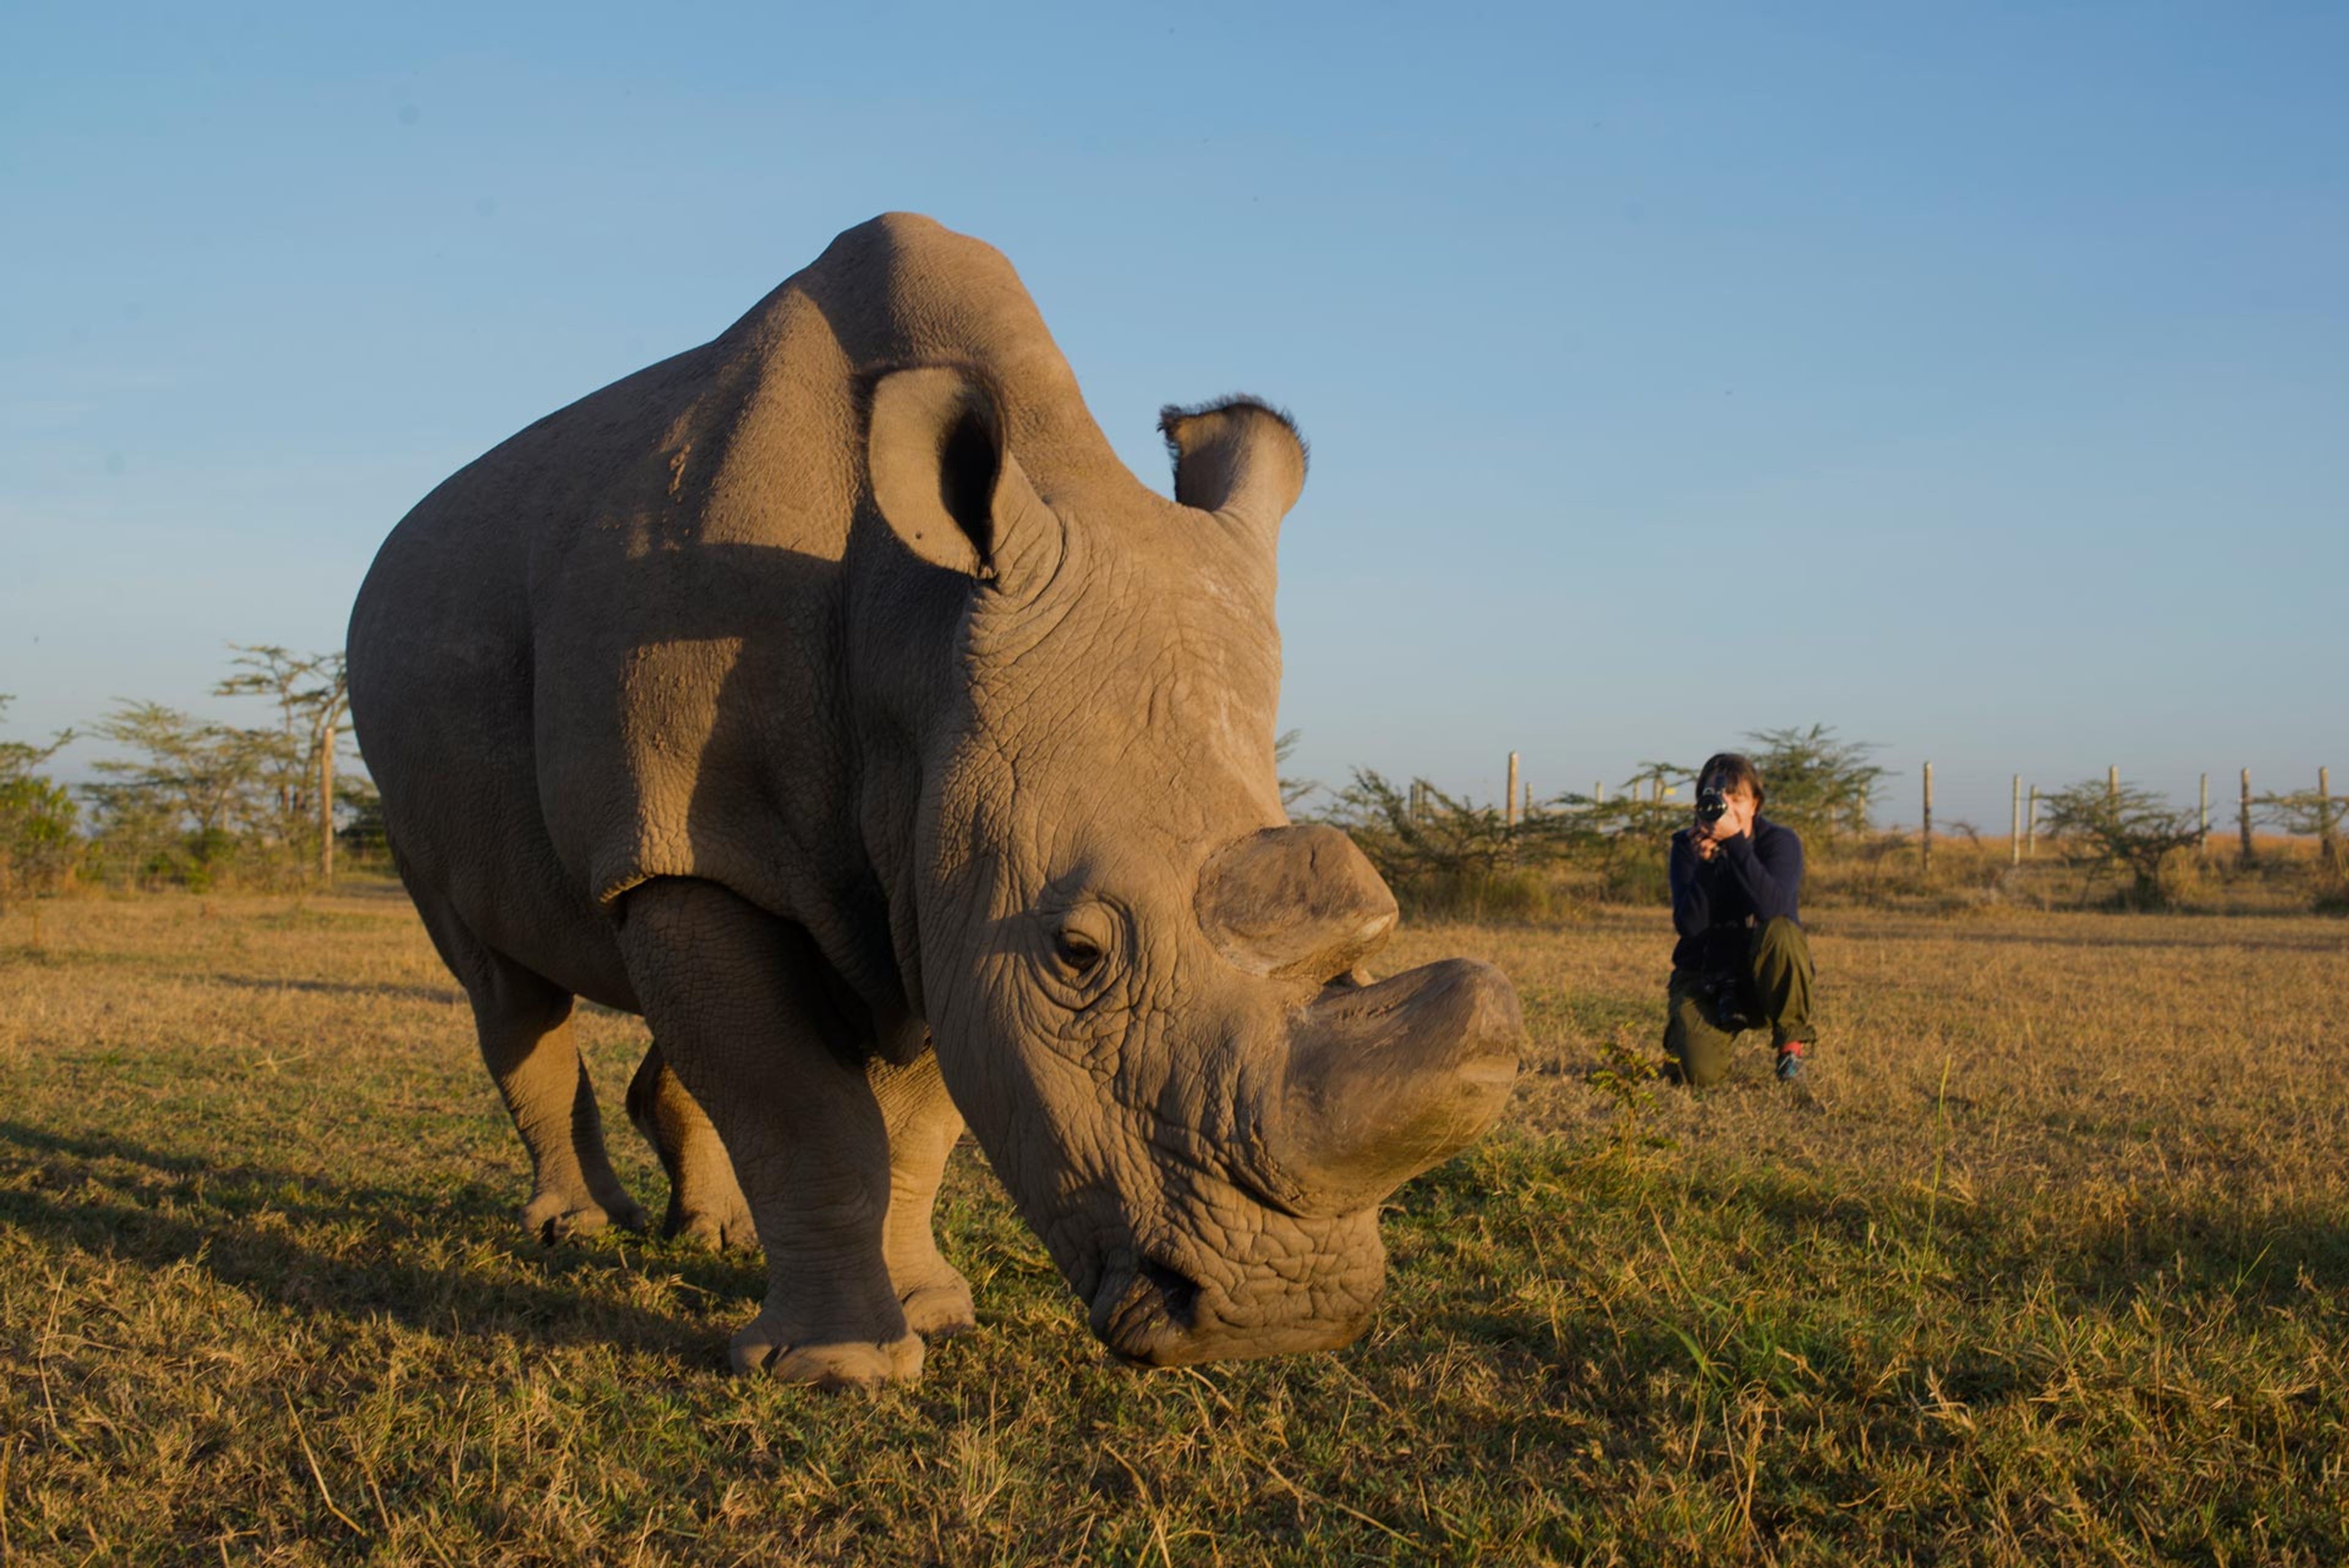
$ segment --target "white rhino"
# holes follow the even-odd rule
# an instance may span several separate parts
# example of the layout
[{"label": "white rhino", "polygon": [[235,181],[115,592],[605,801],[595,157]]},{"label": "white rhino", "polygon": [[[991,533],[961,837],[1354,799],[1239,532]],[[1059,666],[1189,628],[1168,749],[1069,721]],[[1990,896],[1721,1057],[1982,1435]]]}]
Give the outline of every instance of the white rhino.
[{"label": "white rhino", "polygon": [[403,877],[440,953],[472,1000],[481,1050],[535,1166],[525,1224],[550,1233],[644,1220],[606,1162],[596,1103],[566,1022],[576,996],[643,1015],[658,1044],[628,1097],[673,1178],[670,1226],[764,1244],[768,1294],[731,1347],[736,1369],[833,1385],[914,1377],[928,1336],[971,1326],[968,1288],[932,1240],[934,1191],[964,1120],[1113,1352],[1151,1365],[1333,1347],[1359,1335],[1384,1283],[1378,1201],[1475,1136],[1509,1092],[1522,1036],[1515,992],[1492,967],[1451,960],[1371,985],[1357,969],[1395,924],[1392,895],[1341,832],[1288,822],[1274,776],[1276,530],[1302,487],[1307,454],[1288,419],[1250,398],[1164,414],[1176,499],[1151,492],[1115,459],[1013,268],[995,250],[916,216],[887,215],[851,230],[714,341],[626,377],[524,429],[438,487],[390,534],[357,597],[348,639],[353,713]]}]

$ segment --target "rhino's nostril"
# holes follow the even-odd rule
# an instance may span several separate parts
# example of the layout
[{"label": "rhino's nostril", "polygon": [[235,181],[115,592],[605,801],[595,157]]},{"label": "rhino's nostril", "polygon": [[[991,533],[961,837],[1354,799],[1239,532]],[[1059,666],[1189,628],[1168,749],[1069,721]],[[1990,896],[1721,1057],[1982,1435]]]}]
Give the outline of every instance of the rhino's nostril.
[{"label": "rhino's nostril", "polygon": [[1155,1258],[1144,1257],[1140,1273],[1159,1292],[1166,1318],[1177,1329],[1188,1331],[1195,1325],[1200,1287],[1194,1280]]}]

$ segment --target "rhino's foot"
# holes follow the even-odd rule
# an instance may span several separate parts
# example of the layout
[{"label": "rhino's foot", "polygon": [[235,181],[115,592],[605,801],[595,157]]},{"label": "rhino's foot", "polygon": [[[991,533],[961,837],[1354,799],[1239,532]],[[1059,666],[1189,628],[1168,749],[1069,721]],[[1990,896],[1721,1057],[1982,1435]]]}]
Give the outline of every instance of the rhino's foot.
[{"label": "rhino's foot", "polygon": [[720,1252],[730,1250],[755,1251],[759,1245],[755,1224],[746,1204],[737,1195],[730,1206],[690,1206],[681,1203],[673,1194],[662,1227],[663,1236]]},{"label": "rhino's foot", "polygon": [[943,1264],[940,1273],[900,1291],[900,1301],[910,1329],[926,1339],[940,1339],[971,1332],[977,1327],[974,1305],[968,1284],[959,1273]]},{"label": "rhino's foot", "polygon": [[730,1359],[738,1376],[765,1375],[781,1382],[803,1384],[823,1388],[876,1390],[892,1383],[910,1383],[919,1377],[926,1349],[920,1334],[911,1332],[889,1342],[852,1341],[795,1345],[778,1333],[764,1314],[732,1338]]},{"label": "rhino's foot", "polygon": [[613,1225],[637,1232],[647,1229],[647,1218],[642,1208],[623,1193],[600,1202],[584,1192],[552,1190],[536,1192],[521,1212],[524,1231],[535,1239],[549,1243],[596,1234]]}]

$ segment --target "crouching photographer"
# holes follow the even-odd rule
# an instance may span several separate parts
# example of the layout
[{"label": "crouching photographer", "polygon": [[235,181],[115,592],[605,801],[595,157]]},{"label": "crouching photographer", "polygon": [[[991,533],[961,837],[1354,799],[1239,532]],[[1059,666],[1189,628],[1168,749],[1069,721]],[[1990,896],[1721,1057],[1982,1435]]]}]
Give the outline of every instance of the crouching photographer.
[{"label": "crouching photographer", "polygon": [[1700,1088],[1720,1082],[1730,1071],[1737,1035],[1748,1029],[1769,1029],[1780,1081],[1798,1078],[1812,1035],[1809,1013],[1814,970],[1797,906],[1804,851],[1795,831],[1759,815],[1765,792],[1754,763],[1741,754],[1714,755],[1700,769],[1695,819],[1671,840],[1669,878],[1677,942],[1668,989],[1665,1073],[1671,1080]]}]

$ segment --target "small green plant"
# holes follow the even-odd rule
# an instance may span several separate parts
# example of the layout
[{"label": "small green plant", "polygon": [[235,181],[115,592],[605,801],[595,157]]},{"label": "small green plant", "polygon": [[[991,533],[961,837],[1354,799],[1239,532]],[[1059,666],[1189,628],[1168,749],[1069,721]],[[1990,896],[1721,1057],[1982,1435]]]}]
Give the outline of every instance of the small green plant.
[{"label": "small green plant", "polygon": [[1600,1044],[1599,1063],[1587,1074],[1587,1084],[1613,1105],[1618,1148],[1628,1149],[1639,1135],[1642,1115],[1655,1108],[1662,1068],[1649,1052],[1619,1032]]}]

